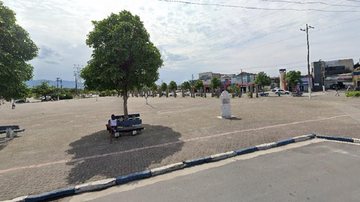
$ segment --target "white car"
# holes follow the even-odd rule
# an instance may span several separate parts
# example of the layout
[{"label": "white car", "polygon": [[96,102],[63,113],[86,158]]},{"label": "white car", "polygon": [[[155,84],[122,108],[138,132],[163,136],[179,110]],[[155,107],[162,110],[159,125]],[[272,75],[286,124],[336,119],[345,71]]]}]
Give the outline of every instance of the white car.
[{"label": "white car", "polygon": [[284,95],[284,94],[288,95],[291,93],[288,91],[286,91],[282,89],[277,89],[275,92],[275,94],[280,94]]},{"label": "white car", "polygon": [[275,92],[278,90],[280,90],[280,88],[276,87],[274,88],[270,91]]}]

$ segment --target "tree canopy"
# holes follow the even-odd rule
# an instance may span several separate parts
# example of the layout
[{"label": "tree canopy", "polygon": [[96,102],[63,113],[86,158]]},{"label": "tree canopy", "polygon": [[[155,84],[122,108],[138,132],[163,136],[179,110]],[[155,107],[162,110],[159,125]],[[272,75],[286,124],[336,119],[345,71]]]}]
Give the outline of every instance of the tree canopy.
[{"label": "tree canopy", "polygon": [[181,84],[181,88],[184,90],[191,90],[191,87],[190,82],[186,81]]},{"label": "tree canopy", "polygon": [[37,56],[38,52],[38,49],[34,42],[30,39],[29,34],[20,26],[16,22],[15,13],[0,2],[0,70],[0,96],[8,100],[12,98],[20,98],[24,96],[27,88],[25,82],[32,78],[33,71],[33,67],[26,62]]},{"label": "tree canopy", "polygon": [[41,84],[32,88],[32,93],[33,93],[37,96],[35,97],[48,96],[54,94],[55,90],[55,87],[51,86],[46,82],[42,82]]},{"label": "tree canopy", "polygon": [[203,88],[204,86],[202,80],[197,80],[195,83],[195,89],[199,90]]},{"label": "tree canopy", "polygon": [[255,82],[255,83],[261,87],[270,85],[271,84],[271,80],[269,76],[264,72],[260,72],[256,75]]},{"label": "tree canopy", "polygon": [[221,86],[221,82],[220,79],[219,79],[215,77],[211,79],[211,87],[214,89],[216,89],[220,87]]},{"label": "tree canopy", "polygon": [[167,91],[168,87],[168,86],[164,81],[161,85],[160,89],[163,91]]},{"label": "tree canopy", "polygon": [[286,75],[285,79],[289,86],[293,88],[294,87],[300,82],[301,74],[301,72],[299,71],[290,71],[286,73]]},{"label": "tree canopy", "polygon": [[261,86],[263,86],[270,85],[271,81],[270,77],[264,72],[260,72],[256,75],[255,82],[255,83]]},{"label": "tree canopy", "polygon": [[171,81],[169,84],[169,89],[173,91],[177,90],[177,85],[175,81]]},{"label": "tree canopy", "polygon": [[88,35],[86,42],[89,47],[93,48],[92,57],[88,64],[81,72],[81,76],[85,81],[85,87],[88,89],[115,89],[123,96],[124,102],[124,113],[126,117],[128,113],[127,106],[128,92],[135,89],[140,89],[144,86],[150,86],[157,80],[159,75],[158,70],[163,64],[159,50],[155,46],[150,40],[149,35],[138,15],[133,15],[128,11],[123,11],[117,14],[112,14],[108,17],[100,21],[93,21],[94,29]]}]

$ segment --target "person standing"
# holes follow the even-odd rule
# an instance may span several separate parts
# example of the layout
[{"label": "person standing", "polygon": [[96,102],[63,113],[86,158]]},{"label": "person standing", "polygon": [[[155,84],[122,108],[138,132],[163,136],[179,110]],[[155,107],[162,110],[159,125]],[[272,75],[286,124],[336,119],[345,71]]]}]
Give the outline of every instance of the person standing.
[{"label": "person standing", "polygon": [[338,87],[337,85],[335,89],[336,93],[335,96],[340,96]]}]

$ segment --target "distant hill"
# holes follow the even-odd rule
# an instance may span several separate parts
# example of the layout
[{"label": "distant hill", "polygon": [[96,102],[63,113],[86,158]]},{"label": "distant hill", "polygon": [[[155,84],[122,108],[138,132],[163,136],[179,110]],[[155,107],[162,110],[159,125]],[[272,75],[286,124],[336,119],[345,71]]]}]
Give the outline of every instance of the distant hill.
[{"label": "distant hill", "polygon": [[[25,83],[30,87],[38,86],[39,85],[43,82],[46,82],[51,86],[57,87],[55,86],[57,85],[56,81],[50,80],[31,80]],[[75,83],[76,82],[72,81],[63,80],[62,83],[63,88],[75,88]],[[79,89],[83,89],[84,88],[83,84],[79,83],[78,82],[78,87]],[[59,82],[59,86],[60,88],[60,84]]]}]

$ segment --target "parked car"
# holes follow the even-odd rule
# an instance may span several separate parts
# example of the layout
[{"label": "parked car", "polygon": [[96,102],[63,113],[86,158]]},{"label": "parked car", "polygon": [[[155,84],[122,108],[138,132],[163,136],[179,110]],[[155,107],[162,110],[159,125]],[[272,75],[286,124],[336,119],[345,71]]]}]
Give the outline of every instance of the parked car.
[{"label": "parked car", "polygon": [[[169,95],[170,96],[174,96],[175,95],[174,92],[170,92]],[[177,94],[176,93],[176,95],[177,95]]]},{"label": "parked car", "polygon": [[51,96],[43,96],[40,98],[42,102],[46,101],[50,101],[53,100]]},{"label": "parked car", "polygon": [[187,96],[191,96],[191,93],[188,91],[183,93],[185,94],[183,95]]},{"label": "parked car", "polygon": [[280,89],[281,88],[276,87],[274,88],[270,91],[274,92]]},{"label": "parked car", "polygon": [[288,95],[291,93],[288,91],[286,91],[282,89],[277,89],[275,92],[275,94],[280,94],[285,95],[283,94]]}]

